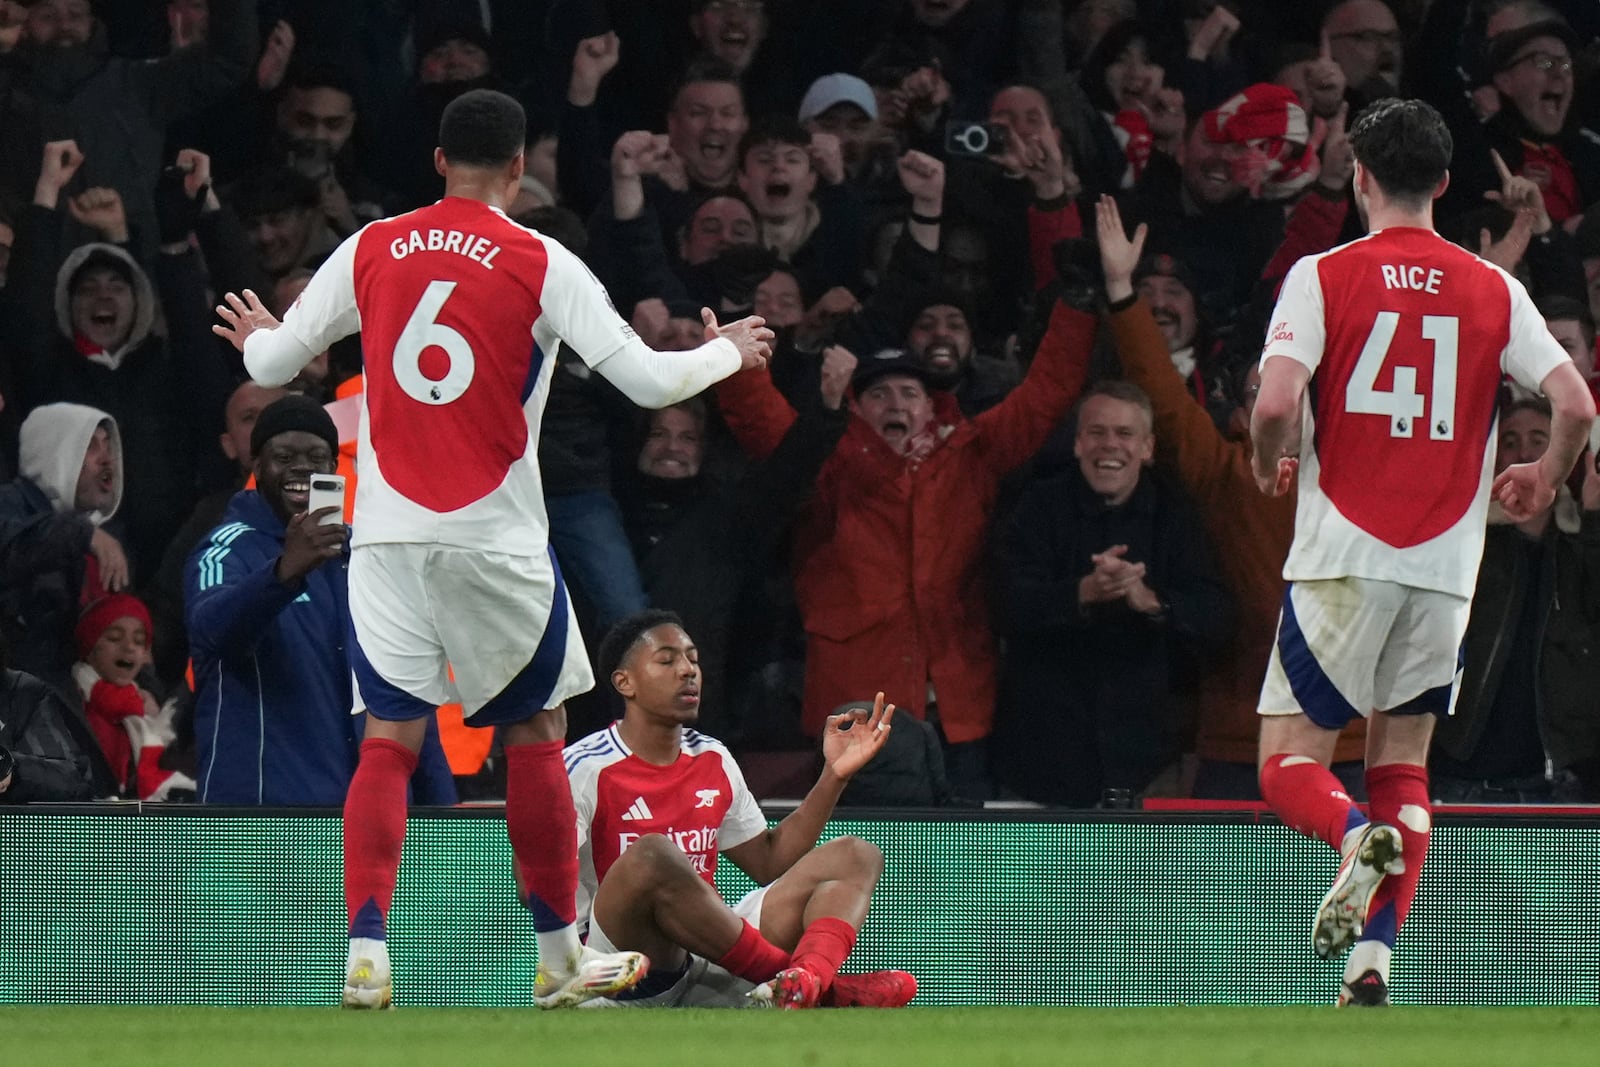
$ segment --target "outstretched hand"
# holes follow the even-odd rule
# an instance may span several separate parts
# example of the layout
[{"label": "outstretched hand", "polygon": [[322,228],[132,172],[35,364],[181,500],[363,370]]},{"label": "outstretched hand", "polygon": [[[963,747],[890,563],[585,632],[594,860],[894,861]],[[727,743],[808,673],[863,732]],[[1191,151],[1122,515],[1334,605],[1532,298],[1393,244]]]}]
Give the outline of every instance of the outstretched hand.
[{"label": "outstretched hand", "polygon": [[1116,201],[1110,195],[1102,195],[1096,206],[1096,228],[1102,266],[1109,300],[1123,299],[1132,288],[1132,279],[1148,235],[1148,226],[1141,222],[1131,239],[1126,233]]},{"label": "outstretched hand", "polygon": [[705,330],[704,338],[708,342],[722,337],[733,341],[739,350],[741,358],[741,371],[764,366],[771,355],[771,344],[775,337],[774,332],[765,326],[765,320],[758,316],[748,316],[724,325],[719,325],[715,313],[708,307],[703,307],[701,312]]},{"label": "outstretched hand", "polygon": [[258,330],[271,330],[279,326],[279,321],[262,303],[253,290],[245,289],[242,297],[231,292],[225,294],[224,303],[217,306],[216,310],[223,323],[212,325],[212,332],[228,340],[242,354],[247,337]]},{"label": "outstretched hand", "polygon": [[823,736],[822,748],[826,766],[840,779],[847,780],[875,757],[887,741],[895,708],[894,704],[886,704],[884,693],[876,693],[872,713],[858,708],[828,717]]}]

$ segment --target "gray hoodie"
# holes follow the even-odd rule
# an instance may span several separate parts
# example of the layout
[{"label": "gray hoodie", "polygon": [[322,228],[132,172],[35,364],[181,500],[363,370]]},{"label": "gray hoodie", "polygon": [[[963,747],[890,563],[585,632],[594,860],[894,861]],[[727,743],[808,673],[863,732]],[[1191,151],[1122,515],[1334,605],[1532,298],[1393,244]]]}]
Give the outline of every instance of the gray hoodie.
[{"label": "gray hoodie", "polygon": [[66,258],[57,273],[54,297],[56,323],[62,335],[70,341],[75,338],[71,315],[71,282],[74,274],[93,255],[109,256],[125,264],[130,274],[134,297],[134,316],[128,339],[117,350],[86,357],[106,366],[113,371],[118,369],[125,357],[151,335],[159,303],[149,277],[129,253],[120,247],[109,243],[91,242],[76,247]]},{"label": "gray hoodie", "polygon": [[63,402],[43,405],[32,411],[23,422],[19,436],[20,449],[19,466],[21,475],[41,489],[57,514],[74,511],[77,483],[89,445],[97,428],[103,425],[107,428],[114,461],[114,500],[109,512],[94,511],[85,516],[96,527],[109,520],[121,504],[124,483],[122,445],[116,421],[103,411],[84,405]]}]

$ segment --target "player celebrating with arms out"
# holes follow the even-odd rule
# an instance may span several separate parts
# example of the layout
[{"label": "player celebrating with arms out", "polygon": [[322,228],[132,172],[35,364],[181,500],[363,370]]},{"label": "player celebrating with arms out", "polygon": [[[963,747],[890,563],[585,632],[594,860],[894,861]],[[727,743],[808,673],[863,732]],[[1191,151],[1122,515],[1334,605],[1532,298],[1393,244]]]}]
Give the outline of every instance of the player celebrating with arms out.
[{"label": "player celebrating with arms out", "polygon": [[657,354],[633,334],[582,262],[555,241],[511,222],[504,212],[524,172],[525,115],[513,98],[479,89],[459,96],[443,112],[434,164],[445,180],[445,197],[434,205],[368,225],[335,249],[279,324],[252,293],[228,294],[215,330],[240,348],[252,377],[264,385],[282,385],[335,340],[360,330],[366,361],[349,587],[356,702],[369,716],[359,764],[344,805],[345,879],[351,938],[343,1003],[348,1007],[389,1007],[391,984],[385,931],[406,829],[406,782],[435,707],[459,698],[472,726],[502,726],[508,770],[506,820],[524,902],[533,916],[540,959],[534,998],[543,1007],[561,1007],[628,989],[649,965],[638,952],[604,955],[583,949],[575,925],[577,866],[574,810],[561,756],[566,726],[564,701],[594,685],[588,658],[552,551],[535,449],[558,343],[565,343],[641,407],[679,403],[740,368],[764,364],[773,334],[754,316],[721,327],[706,309],[706,342],[692,352]]},{"label": "player celebrating with arms out", "polygon": [[[751,1002],[789,1008],[824,1006],[902,1007],[916,994],[916,980],[901,970],[847,976],[837,973],[855,941],[883,866],[882,853],[873,844],[851,836],[816,844],[847,780],[882,750],[894,711],[879,692],[871,715],[860,709],[830,717],[823,736],[824,771],[799,807],[771,830],[730,753],[721,743],[690,728],[697,720],[700,678],[696,649],[674,613],[649,610],[616,623],[601,645],[598,664],[626,703],[621,721],[568,747],[566,759],[578,810],[581,874],[580,914],[588,918],[588,944],[606,953],[629,947],[647,953],[655,968],[643,982],[606,1003],[633,1006],[740,1006]],[[719,851],[760,886],[730,909],[713,885]]]},{"label": "player celebrating with arms out", "polygon": [[[1458,661],[1482,550],[1490,490],[1516,521],[1547,507],[1583,447],[1595,409],[1582,377],[1547,329],[1522,285],[1503,271],[1440,238],[1432,228],[1432,203],[1447,186],[1452,139],[1439,113],[1421,101],[1386,99],[1364,109],[1351,130],[1355,198],[1369,236],[1298,262],[1285,279],[1264,349],[1252,426],[1254,471],[1263,492],[1284,494],[1299,470],[1299,501],[1279,630],[1261,697],[1260,781],[1263,795],[1285,823],[1340,850],[1342,864],[1315,917],[1313,948],[1328,959],[1352,945],[1339,1003],[1387,1004],[1390,951],[1415,895],[1432,823],[1425,762],[1434,719],[1453,710]],[[1548,451],[1536,462],[1512,466],[1494,479],[1496,395],[1505,374],[1549,397],[1554,414]],[[1357,714],[1369,717],[1366,779],[1372,822],[1359,811],[1327,768],[1339,729]]]}]

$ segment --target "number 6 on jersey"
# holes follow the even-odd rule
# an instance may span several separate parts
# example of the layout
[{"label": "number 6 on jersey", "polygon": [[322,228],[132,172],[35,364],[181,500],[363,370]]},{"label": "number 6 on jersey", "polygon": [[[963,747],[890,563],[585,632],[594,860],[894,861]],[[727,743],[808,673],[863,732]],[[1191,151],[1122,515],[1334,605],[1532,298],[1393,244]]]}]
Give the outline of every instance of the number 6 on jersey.
[{"label": "number 6 on jersey", "polygon": [[[456,281],[434,280],[429,283],[399,336],[393,352],[393,370],[396,381],[407,395],[423,403],[436,406],[448,404],[460,398],[471,384],[475,371],[475,357],[469,342],[455,329],[437,321],[437,315],[456,287]],[[423,374],[420,365],[423,351],[431,346],[442,349],[448,361],[445,376],[435,381]]]}]

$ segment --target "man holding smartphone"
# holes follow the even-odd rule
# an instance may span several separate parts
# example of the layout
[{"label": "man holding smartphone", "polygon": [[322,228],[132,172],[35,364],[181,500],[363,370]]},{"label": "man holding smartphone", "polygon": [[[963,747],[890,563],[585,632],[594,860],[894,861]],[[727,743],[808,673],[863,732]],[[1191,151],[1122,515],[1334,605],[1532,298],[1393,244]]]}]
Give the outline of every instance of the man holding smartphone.
[{"label": "man holding smartphone", "polygon": [[764,365],[773,335],[756,316],[723,326],[704,308],[705,343],[693,351],[658,354],[632,333],[584,264],[558,242],[511,222],[505,212],[524,172],[525,114],[514,100],[499,92],[473,89],[445,107],[433,160],[447,194],[435,205],[369,225],[341,245],[311,280],[281,325],[252,293],[228,294],[215,330],[242,350],[250,374],[264,384],[285,382],[337,338],[361,330],[365,367],[350,594],[356,698],[371,720],[345,806],[345,871],[350,943],[343,1003],[350,1008],[386,1008],[392,999],[385,923],[397,878],[405,825],[405,788],[436,706],[459,698],[470,726],[501,725],[508,770],[506,816],[521,896],[533,917],[540,964],[533,994],[542,1007],[563,1007],[632,987],[649,966],[641,954],[585,951],[576,930],[577,822],[562,756],[566,725],[564,701],[593,687],[593,675],[549,540],[536,447],[558,341],[564,342],[637,404],[658,408],[686,399],[741,368]]},{"label": "man holding smartphone", "polygon": [[[339,440],[332,419],[319,404],[291,394],[264,407],[251,433],[255,486],[234,495],[221,522],[192,552],[185,567],[185,613],[195,671],[198,799],[202,802],[259,805],[340,805],[356,768],[358,738],[346,651],[348,610],[344,561],[347,535],[338,506],[310,508],[310,482],[333,472]],[[435,739],[426,780],[417,784],[420,801],[454,803],[453,783]]]}]

